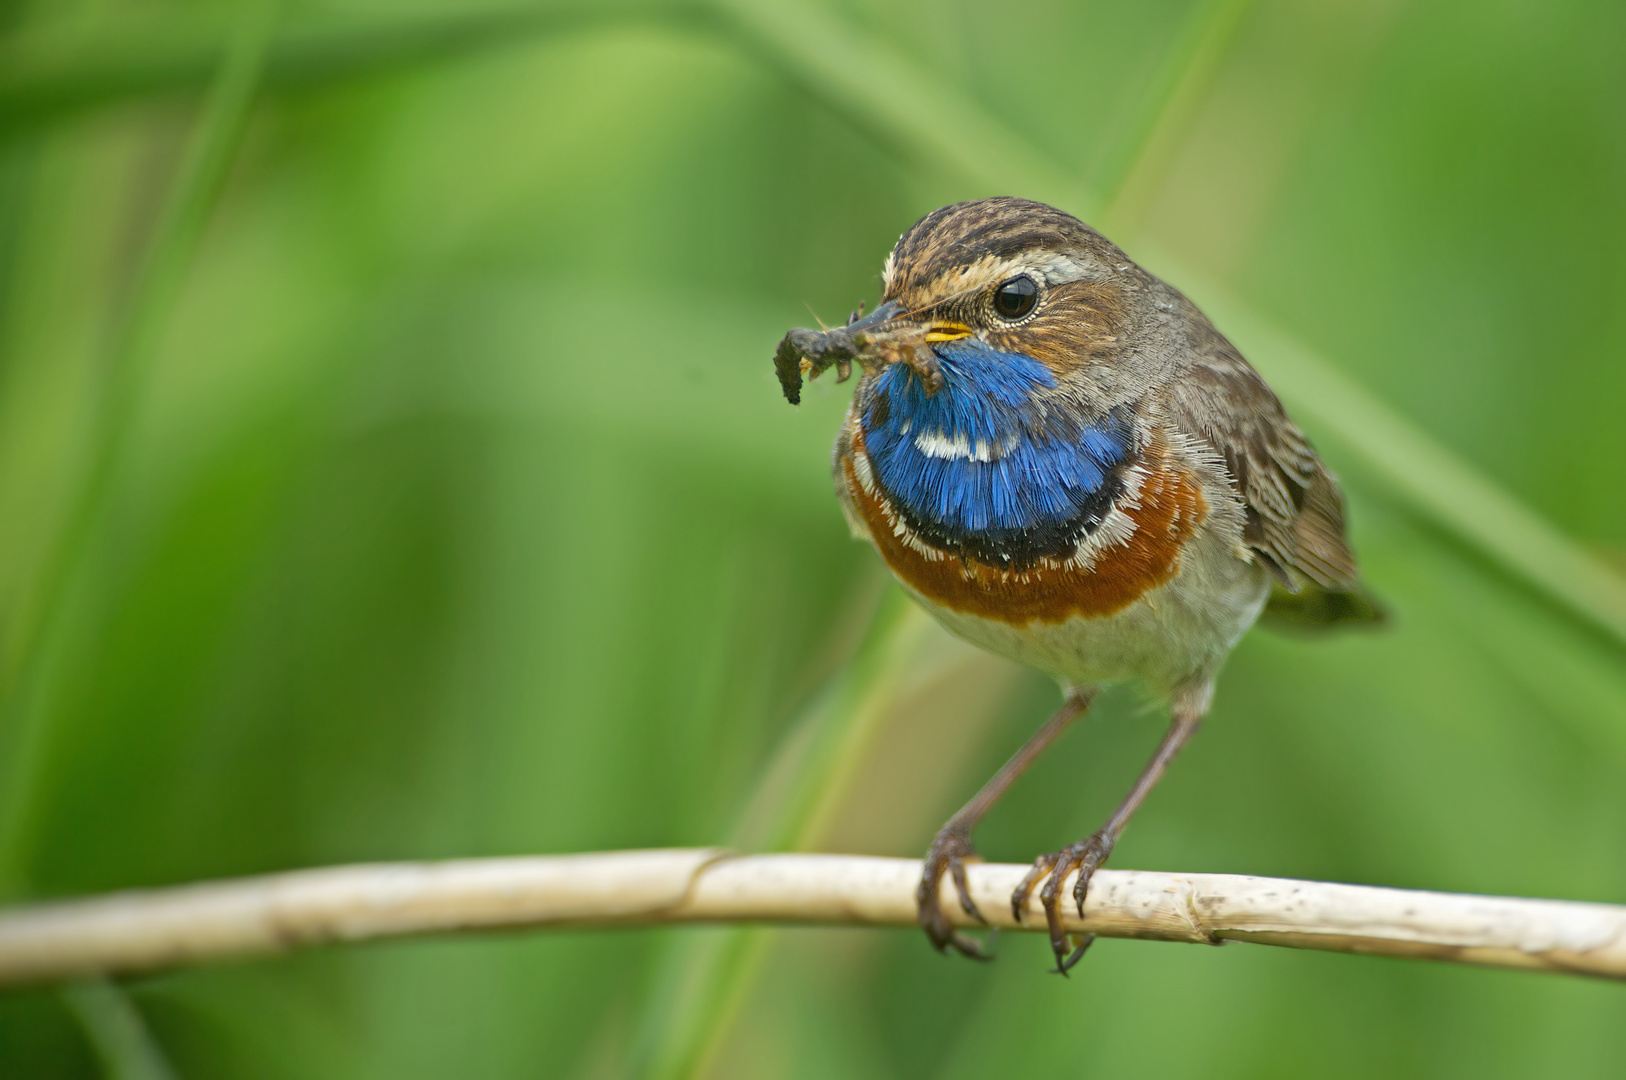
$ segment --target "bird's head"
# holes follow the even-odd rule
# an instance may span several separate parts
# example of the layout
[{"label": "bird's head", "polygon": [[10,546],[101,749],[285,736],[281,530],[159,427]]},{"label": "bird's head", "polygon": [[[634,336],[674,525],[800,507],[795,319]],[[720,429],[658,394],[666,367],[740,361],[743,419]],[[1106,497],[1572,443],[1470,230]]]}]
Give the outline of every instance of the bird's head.
[{"label": "bird's head", "polygon": [[[975,391],[978,378],[998,380],[1002,368],[1016,368],[1017,381],[1053,384],[1102,359],[1118,346],[1129,315],[1131,298],[1146,277],[1118,248],[1073,216],[1032,200],[1002,197],[955,204],[930,213],[904,233],[884,263],[882,303],[869,315],[829,331],[792,330],[781,344],[774,362],[787,399],[799,402],[803,375],[813,379],[833,365],[844,382],[854,362],[872,377],[900,364],[928,397],[959,377],[964,391]],[[1002,365],[983,355],[999,354],[1010,359]]]},{"label": "bird's head", "polygon": [[926,543],[1003,567],[1025,566],[1037,558],[1062,555],[1099,524],[1121,487],[1121,475],[1135,456],[1138,437],[1132,403],[1144,394],[1154,362],[1140,346],[1153,306],[1166,303],[1155,282],[1110,242],[1070,215],[1029,199],[995,198],[946,206],[920,220],[902,236],[885,263],[883,303],[871,314],[829,331],[791,330],[774,360],[787,399],[798,402],[804,374],[813,378],[833,366],[844,380],[855,363],[863,370],[842,445],[858,457],[862,475],[873,475],[903,520]]}]

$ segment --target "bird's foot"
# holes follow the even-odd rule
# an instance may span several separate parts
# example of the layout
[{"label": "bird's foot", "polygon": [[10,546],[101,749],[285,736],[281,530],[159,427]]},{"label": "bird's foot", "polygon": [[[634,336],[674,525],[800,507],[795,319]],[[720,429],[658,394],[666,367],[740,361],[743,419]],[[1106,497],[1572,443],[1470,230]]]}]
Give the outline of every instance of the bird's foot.
[{"label": "bird's foot", "polygon": [[934,947],[941,952],[951,948],[965,957],[981,960],[991,959],[991,955],[980,942],[952,926],[942,909],[939,885],[945,871],[951,876],[961,909],[979,922],[986,922],[970,895],[965,866],[967,862],[981,861],[966,831],[951,823],[938,832],[925,858],[922,876],[917,889],[918,920]]},{"label": "bird's foot", "polygon": [[1063,930],[1058,909],[1062,884],[1074,870],[1078,871],[1072,892],[1080,918],[1084,913],[1084,904],[1090,879],[1111,853],[1114,839],[1100,831],[1055,853],[1041,855],[1013,893],[1011,902],[1014,917],[1019,923],[1035,885],[1048,875],[1040,897],[1046,917],[1051,945],[1057,961],[1055,972],[1064,975],[1079,961],[1094,939],[1094,934],[1070,935]]}]

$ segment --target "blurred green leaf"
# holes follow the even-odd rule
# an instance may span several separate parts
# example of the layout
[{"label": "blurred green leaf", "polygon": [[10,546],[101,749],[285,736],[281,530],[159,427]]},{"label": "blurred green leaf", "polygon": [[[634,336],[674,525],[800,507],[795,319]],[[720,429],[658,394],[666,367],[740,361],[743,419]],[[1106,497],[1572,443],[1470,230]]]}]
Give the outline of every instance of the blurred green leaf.
[{"label": "blurred green leaf", "polygon": [[[1626,326],[1611,298],[1626,286],[1626,168],[1610,107],[1625,94],[1620,5],[1574,0],[1553,6],[1044,3],[1014,15],[965,0],[817,7],[396,7],[352,1],[292,7],[268,51],[262,93],[144,365],[88,574],[72,573],[73,625],[40,677],[51,703],[14,852],[30,895],[59,895],[351,860],[718,843],[794,787],[784,748],[858,637],[851,603],[882,571],[846,534],[827,470],[846,390],[821,380],[796,411],[779,399],[767,357],[788,325],[835,320],[874,292],[878,265],[902,226],[944,201],[1020,188],[1135,227],[1129,250],[1206,303],[1281,389],[1346,482],[1362,569],[1398,614],[1390,632],[1313,642],[1250,634],[1224,672],[1213,718],[1125,837],[1115,863],[1611,900],[1624,896],[1626,689],[1616,634],[1593,632],[1586,562],[1495,493],[1510,491],[1589,546],[1626,550],[1626,435],[1610,411],[1626,391]],[[1625,1046],[1613,987],[1412,964],[1105,942],[1069,982],[1046,977],[1043,941],[1005,941],[993,966],[936,957],[917,935],[787,929],[773,933],[760,979],[719,980],[700,959],[711,931],[522,935],[349,949],[137,981],[121,988],[183,1077],[622,1075],[652,996],[681,1011],[684,984],[745,991],[732,1024],[692,1027],[719,1076],[914,1076],[1080,1068],[1245,1076],[1613,1076]],[[0,203],[0,646],[12,666],[81,462],[108,343],[192,128],[190,90],[207,85],[243,7],[156,2],[128,12],[36,7],[6,16]],[[1054,705],[1054,689],[932,631],[834,815],[830,842],[853,851],[913,853]],[[977,837],[987,857],[1017,861],[1088,832],[1120,795],[1162,727],[1127,689],[1113,692],[1001,804]],[[0,1001],[0,1074],[99,1076],[91,1043],[58,993]],[[1300,339],[1389,405],[1376,410],[1314,373]],[[1133,157],[1127,202],[1093,206]]]},{"label": "blurred green leaf", "polygon": [[110,1080],[173,1080],[174,1075],[161,1051],[152,1040],[139,1014],[116,986],[105,980],[89,980],[69,987],[63,992],[95,1047]]},{"label": "blurred green leaf", "polygon": [[[1087,219],[1100,210],[1075,180],[967,97],[900,52],[811,5],[729,0],[715,6],[750,46],[851,122],[927,171],[941,168],[987,192],[1016,191],[1080,211]],[[1357,415],[1343,409],[1328,363],[1302,347],[1272,348],[1286,337],[1268,321],[1231,300],[1226,325],[1255,328],[1252,337],[1239,336],[1250,356],[1262,341],[1274,378],[1297,385],[1303,409],[1319,416],[1336,415],[1341,433],[1395,493],[1595,626],[1626,642],[1626,581],[1461,460],[1367,394]],[[629,16],[694,15],[692,8],[580,10],[501,5],[469,12],[426,12],[347,24],[302,26],[277,53],[273,73],[313,78],[509,38],[514,34]],[[0,113],[61,106],[195,81],[218,45],[187,22],[145,39],[99,34],[87,40],[28,42],[14,48],[9,84],[0,83]],[[1210,19],[1193,21],[1188,47],[1171,52],[1170,83],[1197,78],[1218,42],[1234,31],[1246,6],[1215,3]],[[1165,275],[1202,297],[1213,294],[1193,275],[1157,259]]]},{"label": "blurred green leaf", "polygon": [[1626,643],[1626,580],[1596,555],[1581,547],[1484,475],[1389,408],[1330,363],[1194,275],[1181,276],[1220,324],[1231,328],[1290,407],[1310,417],[1317,430],[1336,439],[1336,449],[1361,469],[1367,483],[1396,498],[1515,574],[1534,589],[1621,643]]},{"label": "blurred green leaf", "polygon": [[[39,124],[85,109],[148,94],[206,86],[230,48],[234,20],[226,10],[167,11],[65,18],[18,34],[0,44],[0,123]],[[456,6],[424,5],[380,11],[335,9],[292,13],[270,44],[265,80],[272,86],[286,88],[357,77],[511,42],[515,37],[564,31],[634,17],[692,18],[692,8],[680,2],[535,3],[510,1]]]},{"label": "blurred green leaf", "polygon": [[[1626,647],[1626,581],[1476,470],[1358,387],[1262,316],[1233,299],[1225,303],[1219,323],[1299,407],[1321,419],[1335,416],[1336,431],[1389,491]],[[806,5],[735,0],[728,7],[819,95],[844,111],[884,117],[892,143],[917,147],[931,167],[952,169],[989,193],[1019,193],[1065,207],[1081,206],[1087,219],[1095,209],[1055,165],[907,55],[872,40],[844,48],[838,43],[864,39],[859,31],[811,14]],[[1159,258],[1147,258],[1147,265],[1207,303],[1213,294],[1196,275]],[[1199,50],[1187,63],[1200,64],[1206,56]]]},{"label": "blurred green leaf", "polygon": [[279,10],[275,0],[263,0],[247,8],[222,60],[134,281],[129,307],[115,332],[104,371],[98,373],[91,389],[89,444],[82,450],[84,474],[32,602],[15,623],[0,676],[0,778],[0,895],[15,893],[18,883],[18,836],[29,816],[42,730],[53,707],[51,682],[69,620],[83,613],[72,609],[83,599],[73,591],[99,570],[90,565],[110,526],[108,502],[116,471],[129,451],[129,431],[150,379],[157,336],[170,312],[245,128]]}]

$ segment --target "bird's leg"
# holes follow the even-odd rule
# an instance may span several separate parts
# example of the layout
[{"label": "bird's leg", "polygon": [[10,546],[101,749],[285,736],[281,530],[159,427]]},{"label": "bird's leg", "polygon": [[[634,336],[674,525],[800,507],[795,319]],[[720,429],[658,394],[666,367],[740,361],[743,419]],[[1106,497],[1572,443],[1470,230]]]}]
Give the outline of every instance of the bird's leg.
[{"label": "bird's leg", "polygon": [[971,841],[971,831],[1012,784],[1091,703],[1095,689],[1072,690],[1059,709],[1001,769],[938,832],[924,860],[923,873],[917,889],[918,921],[939,952],[951,947],[965,956],[980,959],[987,958],[978,942],[954,929],[941,909],[939,885],[945,871],[951,875],[962,910],[975,919],[985,921],[970,896],[964,862],[979,858]]},{"label": "bird's leg", "polygon": [[1188,699],[1177,698],[1172,710],[1170,727],[1131,790],[1104,825],[1092,835],[1055,853],[1040,856],[1012,895],[1013,913],[1019,922],[1035,883],[1049,875],[1040,895],[1047,921],[1051,945],[1057,960],[1056,972],[1065,975],[1095,939],[1093,935],[1081,935],[1069,950],[1069,938],[1062,930],[1058,910],[1060,891],[1067,876],[1076,868],[1078,875],[1072,891],[1080,917],[1084,914],[1084,903],[1091,875],[1106,861],[1127,822],[1162,775],[1177,752],[1198,728],[1206,710],[1208,695],[1205,688]]}]

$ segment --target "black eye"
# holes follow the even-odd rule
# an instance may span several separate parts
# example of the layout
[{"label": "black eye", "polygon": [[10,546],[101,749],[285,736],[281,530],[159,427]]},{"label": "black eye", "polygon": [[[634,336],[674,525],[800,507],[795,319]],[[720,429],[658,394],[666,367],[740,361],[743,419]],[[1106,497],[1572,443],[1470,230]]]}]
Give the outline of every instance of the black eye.
[{"label": "black eye", "polygon": [[999,286],[994,295],[994,308],[1001,317],[1010,320],[1022,319],[1033,310],[1038,296],[1038,286],[1031,277],[1024,275],[1006,281]]}]

